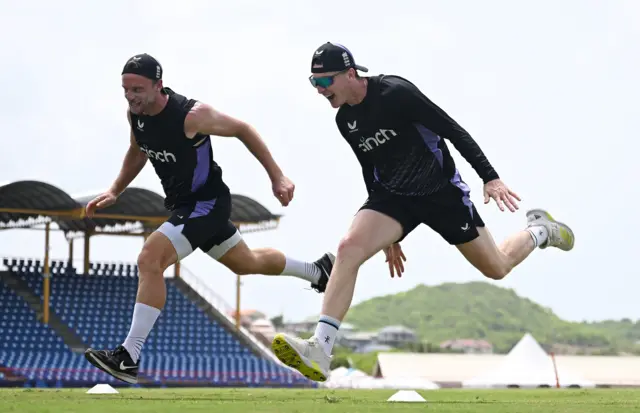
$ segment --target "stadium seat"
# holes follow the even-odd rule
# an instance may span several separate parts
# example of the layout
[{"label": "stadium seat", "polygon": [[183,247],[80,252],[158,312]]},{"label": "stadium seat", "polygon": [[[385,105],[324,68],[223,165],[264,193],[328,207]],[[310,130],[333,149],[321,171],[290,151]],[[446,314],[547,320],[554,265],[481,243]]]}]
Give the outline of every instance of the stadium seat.
[{"label": "stadium seat", "polygon": [[[310,383],[300,375],[255,354],[223,325],[212,319],[177,288],[174,279],[167,279],[167,303],[145,344],[141,358],[140,375],[143,380],[160,384],[172,382],[200,383],[219,386],[242,385],[287,386]],[[138,270],[136,265],[90,262],[90,275],[80,274],[67,261],[53,260],[51,269],[50,302],[52,311],[77,333],[86,346],[97,348],[112,348],[123,341],[128,332],[138,285]],[[86,384],[99,382],[123,384],[87,363],[83,355],[73,353],[51,329],[38,321],[26,303],[21,306],[10,304],[17,309],[5,315],[4,306],[20,298],[7,288],[0,290],[3,310],[0,317],[0,332],[8,331],[2,335],[0,358],[0,364],[13,369],[31,380],[60,381],[67,383]],[[43,299],[42,263],[36,260],[21,260],[13,265],[4,264],[26,282],[34,293]]]}]

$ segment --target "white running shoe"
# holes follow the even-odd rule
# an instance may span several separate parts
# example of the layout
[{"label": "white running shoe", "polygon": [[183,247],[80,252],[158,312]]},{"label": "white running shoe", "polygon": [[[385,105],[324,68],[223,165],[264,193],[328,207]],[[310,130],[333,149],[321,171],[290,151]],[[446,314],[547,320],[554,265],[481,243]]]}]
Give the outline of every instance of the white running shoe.
[{"label": "white running shoe", "polygon": [[527,212],[527,226],[529,227],[538,225],[543,226],[547,229],[548,233],[547,241],[540,245],[539,248],[544,249],[548,247],[555,247],[565,251],[569,251],[574,248],[575,237],[573,232],[569,226],[561,222],[556,221],[547,211],[540,209],[534,209]]},{"label": "white running shoe", "polygon": [[274,337],[272,344],[272,350],[279,360],[288,366],[297,370],[308,379],[318,382],[325,382],[329,374],[331,357],[326,354],[315,336],[307,340],[281,333]]}]

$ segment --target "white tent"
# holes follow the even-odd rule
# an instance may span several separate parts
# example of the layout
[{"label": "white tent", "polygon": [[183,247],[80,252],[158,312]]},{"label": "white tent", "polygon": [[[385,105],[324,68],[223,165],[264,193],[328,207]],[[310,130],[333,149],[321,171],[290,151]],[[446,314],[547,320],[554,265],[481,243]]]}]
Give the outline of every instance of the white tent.
[{"label": "white tent", "polygon": [[[556,371],[552,357],[548,355],[535,339],[528,332],[513,348],[507,356],[494,368],[485,373],[468,380],[463,381],[462,386],[468,388],[501,388],[508,387],[533,388],[545,386],[556,387]],[[594,383],[577,376],[572,372],[557,365],[557,378],[561,387],[577,386],[582,387],[595,387]]]}]

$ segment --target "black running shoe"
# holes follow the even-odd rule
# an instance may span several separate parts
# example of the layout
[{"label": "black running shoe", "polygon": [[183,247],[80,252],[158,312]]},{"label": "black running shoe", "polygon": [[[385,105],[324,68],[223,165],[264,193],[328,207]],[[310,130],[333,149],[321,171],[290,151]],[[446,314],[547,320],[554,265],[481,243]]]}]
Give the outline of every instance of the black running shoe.
[{"label": "black running shoe", "polygon": [[335,256],[330,253],[325,253],[321,258],[314,262],[314,265],[320,269],[321,275],[319,280],[317,284],[312,283],[311,288],[315,290],[319,293],[324,293],[335,261]]},{"label": "black running shoe", "polygon": [[131,384],[136,384],[138,380],[138,371],[140,360],[136,363],[134,363],[128,352],[124,347],[120,345],[113,350],[95,350],[89,347],[85,352],[85,357],[92,365],[118,379]]}]

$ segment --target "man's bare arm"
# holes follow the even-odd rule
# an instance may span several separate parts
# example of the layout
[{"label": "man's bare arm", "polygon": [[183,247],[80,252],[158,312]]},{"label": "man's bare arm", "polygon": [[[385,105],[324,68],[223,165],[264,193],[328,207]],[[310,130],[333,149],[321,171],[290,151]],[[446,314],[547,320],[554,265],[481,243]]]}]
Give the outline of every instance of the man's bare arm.
[{"label": "man's bare arm", "polygon": [[282,171],[273,158],[267,146],[257,131],[250,125],[242,121],[216,110],[208,104],[198,103],[194,107],[185,120],[185,133],[187,137],[191,139],[197,134],[212,135],[224,137],[236,137],[242,142],[263,166],[272,181],[280,179],[283,175]]},{"label": "man's bare arm", "polygon": [[[147,157],[145,153],[141,151],[135,140],[132,130],[130,133],[130,144],[123,161],[121,169],[118,176],[111,186],[109,190],[114,195],[118,196],[122,193],[141,171],[144,167],[147,161]],[[127,110],[127,117],[130,125],[131,121],[129,113]]]}]

